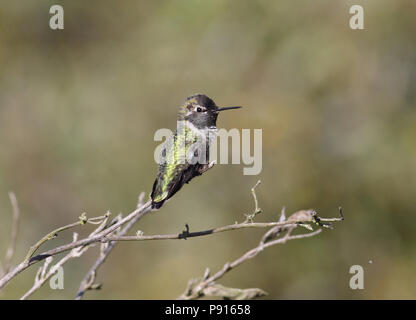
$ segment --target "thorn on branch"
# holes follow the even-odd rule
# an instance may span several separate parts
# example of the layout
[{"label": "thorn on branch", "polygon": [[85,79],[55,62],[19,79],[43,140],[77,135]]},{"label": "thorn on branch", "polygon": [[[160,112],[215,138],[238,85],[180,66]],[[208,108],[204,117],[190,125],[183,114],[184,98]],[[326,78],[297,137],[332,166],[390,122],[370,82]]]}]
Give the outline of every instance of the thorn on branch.
[{"label": "thorn on branch", "polygon": [[139,237],[143,236],[144,234],[145,233],[141,230],[139,230],[136,232],[136,236]]},{"label": "thorn on branch", "polygon": [[86,217],[86,212],[83,212],[79,217],[81,225],[82,224],[86,224],[88,220],[87,215]]},{"label": "thorn on branch", "polygon": [[145,194],[145,192],[141,192],[139,196],[138,197],[137,208],[140,208],[143,204],[145,202],[143,202]]},{"label": "thorn on branch", "polygon": [[101,290],[102,286],[102,284],[100,283],[95,284],[91,285],[90,289],[89,287],[88,290]]},{"label": "thorn on branch", "polygon": [[286,217],[285,212],[286,209],[285,206],[283,206],[281,212],[280,219],[279,217],[279,222],[283,222],[286,221]]},{"label": "thorn on branch", "polygon": [[189,225],[187,223],[185,226],[186,229],[180,234],[179,233],[178,239],[183,239],[187,240],[187,239],[190,235],[189,229]]},{"label": "thorn on branch", "polygon": [[339,207],[340,221],[341,221],[345,220],[344,219],[342,207],[341,206]]},{"label": "thorn on branch", "polygon": [[210,276],[210,269],[208,268],[206,268],[203,278],[203,281],[207,280]]}]

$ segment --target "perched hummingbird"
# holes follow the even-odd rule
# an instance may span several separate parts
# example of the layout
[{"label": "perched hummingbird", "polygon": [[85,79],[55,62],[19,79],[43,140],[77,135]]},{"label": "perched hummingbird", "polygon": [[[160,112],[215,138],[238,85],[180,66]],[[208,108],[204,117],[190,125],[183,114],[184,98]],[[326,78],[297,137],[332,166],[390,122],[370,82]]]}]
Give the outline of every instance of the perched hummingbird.
[{"label": "perched hummingbird", "polygon": [[202,94],[197,94],[187,98],[179,110],[178,115],[178,127],[174,134],[166,140],[162,150],[158,168],[158,173],[153,188],[151,196],[153,209],[157,209],[161,207],[165,201],[172,197],[185,184],[195,177],[200,175],[213,166],[213,162],[209,163],[209,148],[217,133],[216,121],[220,111],[242,108],[238,106],[219,108],[212,99]]}]

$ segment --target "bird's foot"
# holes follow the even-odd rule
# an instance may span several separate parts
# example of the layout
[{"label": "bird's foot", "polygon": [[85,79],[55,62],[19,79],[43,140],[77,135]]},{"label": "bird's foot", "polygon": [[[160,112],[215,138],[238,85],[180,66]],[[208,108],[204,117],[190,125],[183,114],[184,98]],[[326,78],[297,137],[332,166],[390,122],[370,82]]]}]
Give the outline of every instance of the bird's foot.
[{"label": "bird's foot", "polygon": [[199,171],[200,173],[201,174],[205,172],[210,169],[215,165],[216,161],[212,161],[208,163],[203,165]]}]

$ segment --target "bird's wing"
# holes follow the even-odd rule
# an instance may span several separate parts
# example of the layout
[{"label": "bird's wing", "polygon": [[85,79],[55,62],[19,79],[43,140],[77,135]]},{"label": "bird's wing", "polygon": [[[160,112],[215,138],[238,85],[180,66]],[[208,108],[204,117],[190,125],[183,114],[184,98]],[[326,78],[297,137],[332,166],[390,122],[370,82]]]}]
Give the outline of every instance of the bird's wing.
[{"label": "bird's wing", "polygon": [[[166,154],[164,163],[159,164],[158,175],[154,183],[151,197],[154,203],[165,201],[174,195],[178,191],[179,191],[184,184],[189,182],[194,176],[199,174],[199,164],[190,164],[185,159],[190,148],[185,147],[185,137],[175,135],[166,141]],[[192,139],[191,143],[197,141],[197,136],[187,131],[187,137],[186,146],[190,146],[189,139]]]}]

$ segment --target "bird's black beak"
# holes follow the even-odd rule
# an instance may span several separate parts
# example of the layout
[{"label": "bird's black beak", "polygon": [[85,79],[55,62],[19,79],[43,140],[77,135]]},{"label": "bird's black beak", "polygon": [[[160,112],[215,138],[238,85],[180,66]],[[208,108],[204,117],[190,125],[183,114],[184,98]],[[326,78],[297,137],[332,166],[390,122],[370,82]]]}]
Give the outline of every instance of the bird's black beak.
[{"label": "bird's black beak", "polygon": [[242,108],[241,106],[232,106],[230,107],[224,107],[217,109],[217,113],[218,112],[226,110],[237,109]]}]

